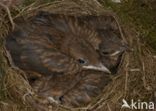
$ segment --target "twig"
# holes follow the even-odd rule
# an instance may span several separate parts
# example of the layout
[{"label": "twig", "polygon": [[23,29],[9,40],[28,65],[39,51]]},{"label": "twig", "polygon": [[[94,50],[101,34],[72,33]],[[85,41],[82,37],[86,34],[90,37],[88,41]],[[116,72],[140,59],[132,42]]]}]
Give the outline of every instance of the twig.
[{"label": "twig", "polygon": [[15,17],[12,18],[14,19],[18,17],[31,7],[35,5],[35,2],[31,4],[24,8],[20,11],[19,12]]},{"label": "twig", "polygon": [[119,22],[117,21],[119,21],[116,15],[115,17],[115,14],[112,14],[112,16],[117,24],[117,26],[118,26],[121,37],[125,43],[127,43],[126,39],[124,35],[121,27]]},{"label": "twig", "polygon": [[109,105],[110,104],[107,104],[108,110],[111,111],[112,111]]},{"label": "twig", "polygon": [[2,6],[4,8],[8,15],[9,20],[12,26],[12,31],[15,27],[15,24],[11,15],[11,13],[8,7],[0,2],[0,6]]},{"label": "twig", "polygon": [[34,94],[34,92],[27,88],[27,93],[24,94],[22,98],[23,98],[24,101],[26,101],[26,97],[29,96],[35,95]]},{"label": "twig", "polygon": [[125,69],[126,67],[126,73],[125,77],[126,75],[125,82],[125,89],[124,96],[126,96],[127,92],[128,87],[127,89],[128,83],[128,74],[129,76],[128,72],[129,60],[129,56],[126,58],[128,59],[127,62]]},{"label": "twig", "polygon": [[131,69],[128,71],[133,72],[138,72],[142,71],[138,68],[133,68],[135,69]]}]

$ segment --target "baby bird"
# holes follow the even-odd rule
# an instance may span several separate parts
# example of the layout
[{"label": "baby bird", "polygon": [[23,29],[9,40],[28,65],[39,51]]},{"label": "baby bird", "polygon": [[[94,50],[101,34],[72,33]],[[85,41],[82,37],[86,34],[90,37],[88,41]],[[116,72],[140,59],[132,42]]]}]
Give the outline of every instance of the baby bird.
[{"label": "baby bird", "polygon": [[99,46],[99,52],[101,56],[101,59],[104,65],[110,69],[112,73],[116,73],[118,65],[120,64],[122,55],[128,48],[128,46],[118,37],[119,35],[112,31],[102,30],[101,33],[101,37],[103,37],[103,41]]},{"label": "baby bird", "polygon": [[86,27],[79,26],[75,17],[72,17],[63,15],[51,14],[45,12],[41,12],[43,13],[40,13],[36,16],[32,17],[27,21],[23,21],[20,23],[18,23],[15,29],[6,39],[6,48],[10,53],[12,57],[14,64],[20,68],[27,72],[35,72],[44,75],[48,75],[54,73],[70,73],[70,74],[78,72],[81,70],[89,70],[87,69],[97,70],[105,72],[110,73],[109,69],[104,66],[100,60],[100,56],[99,55],[94,48],[85,38],[86,37],[95,36],[96,32],[92,31],[91,29],[87,29]]},{"label": "baby bird", "polygon": [[83,71],[82,74],[84,75],[82,79],[78,82],[77,81],[77,85],[76,83],[75,86],[62,95],[60,98],[61,103],[68,106],[76,107],[85,106],[98,96],[101,94],[104,89],[111,81],[110,75],[108,74],[103,74],[102,72],[94,71]]},{"label": "baby bird", "polygon": [[[101,57],[101,59],[104,65],[110,70],[115,73],[117,69],[117,67],[120,63],[122,55],[127,49],[128,51],[128,46],[122,39],[118,24],[113,16],[109,15],[101,15],[99,16],[80,16],[79,19],[80,24],[87,24],[87,26],[92,27],[98,33],[98,37],[89,40],[90,43],[93,44],[99,53]],[[100,41],[98,39],[99,37],[101,42],[95,42],[98,41]]]},{"label": "baby bird", "polygon": [[[110,81],[111,83],[111,79],[109,74],[103,74],[103,72],[89,70],[87,71],[83,71],[78,74],[78,76],[71,76],[59,78],[46,77],[36,81],[34,83],[32,86],[40,96],[47,98],[52,98],[57,101],[57,102],[67,106],[78,107],[85,105],[86,105],[93,100],[93,98],[97,97],[103,90]],[[54,82],[51,82],[52,81]]]}]

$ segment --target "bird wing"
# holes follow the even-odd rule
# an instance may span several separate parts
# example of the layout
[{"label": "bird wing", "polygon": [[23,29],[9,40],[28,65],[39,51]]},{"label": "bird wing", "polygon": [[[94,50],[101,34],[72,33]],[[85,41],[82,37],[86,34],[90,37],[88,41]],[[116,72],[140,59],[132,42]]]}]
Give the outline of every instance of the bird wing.
[{"label": "bird wing", "polygon": [[[62,39],[62,40],[64,39],[65,40],[70,38],[71,39],[75,39],[70,37],[70,35],[73,37],[77,37],[78,39],[83,38],[81,39],[86,39],[90,42],[91,42],[92,45],[96,50],[98,47],[99,42],[100,44],[100,40],[97,36],[97,34],[94,29],[90,29],[92,28],[87,26],[89,25],[85,23],[86,21],[88,23],[87,19],[84,19],[82,22],[83,22],[82,24],[78,17],[77,16],[69,15],[57,14],[53,14],[45,12],[43,12],[39,13],[35,18],[34,21],[38,23],[38,24],[42,24],[46,25],[50,24],[51,26],[49,27],[54,27],[52,28],[56,30],[59,31],[55,33],[57,36],[57,34],[61,34],[61,33],[63,34]],[[47,32],[52,32],[54,34],[54,31],[49,31]],[[63,36],[66,34],[68,36]],[[47,29],[50,30],[51,30],[51,28]],[[58,36],[61,37],[60,35]]]},{"label": "bird wing", "polygon": [[103,15],[96,16],[92,15],[87,15],[85,16],[79,16],[78,19],[79,24],[83,24],[87,26],[90,30],[91,29],[90,35],[93,35],[92,33],[94,33],[92,32],[96,33],[96,35],[94,34],[94,36],[90,37],[89,35],[87,39],[92,45],[93,45],[95,49],[99,49],[99,45],[102,41],[103,43],[104,36],[106,36],[102,34],[105,34],[100,32],[105,32],[107,29],[107,31],[109,30],[113,31],[112,30],[116,31],[118,28],[117,24],[114,19],[113,16]]},{"label": "bird wing", "polygon": [[[42,74],[50,74],[54,72],[65,72],[68,68],[70,64],[71,60],[71,58],[60,52],[56,49],[54,44],[45,36],[41,35],[41,34],[38,30],[38,33],[36,32],[31,33],[31,32],[24,30],[17,30],[7,37],[6,42],[6,49],[9,51],[15,65],[22,69],[26,71],[30,71],[35,72],[35,71]],[[30,26],[29,28],[31,28]]]},{"label": "bird wing", "polygon": [[[78,16],[70,15],[56,14],[48,13],[43,11],[43,12],[38,13],[37,16],[36,16],[32,19],[35,23],[43,25],[43,24],[47,26],[53,27],[53,29],[55,29],[59,31],[58,33],[56,30],[56,35],[58,34],[65,33],[69,35],[73,33],[75,35],[79,35],[84,36],[81,38],[85,39],[92,44],[92,45],[95,49],[99,49],[99,45],[102,41],[102,40],[105,35],[102,35],[105,33],[101,33],[101,31],[110,30],[118,30],[118,26],[113,16],[111,15],[101,15],[97,16],[92,15]],[[48,31],[51,30],[51,28],[49,28],[48,29],[47,33],[48,32],[53,32],[54,35],[54,31]],[[46,29],[47,31],[47,28]],[[60,38],[60,35],[59,36]]]},{"label": "bird wing", "polygon": [[88,25],[90,26],[88,27],[92,26],[95,30],[96,28],[96,32],[98,30],[104,30],[108,29],[113,30],[118,30],[118,25],[115,20],[113,16],[111,15],[94,15],[96,16],[92,15],[88,15],[84,16],[79,16],[78,18],[80,22],[85,24]]}]

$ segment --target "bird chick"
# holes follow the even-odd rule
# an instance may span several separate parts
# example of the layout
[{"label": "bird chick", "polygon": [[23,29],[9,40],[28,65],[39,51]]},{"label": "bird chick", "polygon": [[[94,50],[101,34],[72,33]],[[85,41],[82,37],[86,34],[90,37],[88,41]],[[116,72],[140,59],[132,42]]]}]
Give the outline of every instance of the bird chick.
[{"label": "bird chick", "polygon": [[[15,65],[24,70],[27,72],[36,72],[40,74],[44,74],[63,73],[70,73],[70,74],[78,72],[81,70],[91,69],[96,70],[103,71],[109,73],[111,72],[104,66],[100,60],[99,54],[95,50],[90,43],[89,43],[83,38],[81,37],[88,36],[93,36],[82,28],[78,26],[76,17],[70,17],[63,15],[47,14],[44,13],[30,18],[26,21],[21,23],[17,23],[17,27],[15,29],[6,39],[6,48],[10,53],[15,64]],[[85,29],[85,30],[89,30],[90,29]]]},{"label": "bird chick", "polygon": [[[98,96],[109,82],[111,82],[111,80],[110,75],[106,74],[103,74],[103,72],[96,71],[90,70],[92,71],[87,70],[89,71],[83,71],[78,74],[78,76],[72,76],[57,78],[46,77],[36,81],[33,85],[32,87],[35,89],[37,89],[36,91],[39,95],[44,97],[46,98],[50,97],[54,98],[57,102],[67,106],[78,107],[85,105],[92,101],[93,99],[94,98]],[[52,81],[54,82],[51,82]]]},{"label": "bird chick", "polygon": [[98,36],[101,40],[101,42],[96,42],[95,40],[97,39],[91,40],[93,39],[88,40],[92,45],[93,43],[99,53],[101,57],[101,59],[104,65],[109,69],[114,72],[116,72],[112,70],[117,70],[117,66],[118,66],[121,60],[122,54],[128,49],[128,45],[120,38],[122,38],[121,35],[122,32],[119,31],[121,31],[119,26],[118,25],[118,24],[113,16],[109,15],[92,16],[88,16],[89,15],[85,16],[80,16],[79,18],[79,22],[82,24],[87,24],[87,26],[94,28],[94,29],[98,34]]},{"label": "bird chick", "polygon": [[[52,25],[50,26],[54,29],[53,30],[48,32],[54,32],[55,29],[55,37],[56,38],[62,38],[59,40],[59,44],[57,41],[57,48],[61,50],[64,53],[70,56],[76,60],[80,66],[84,69],[92,69],[102,71],[109,73],[110,73],[109,69],[104,66],[100,60],[99,54],[96,51],[94,44],[92,44],[87,40],[93,41],[99,43],[101,42],[100,38],[98,38],[96,31],[92,28],[87,27],[88,24],[79,24],[79,18],[75,16],[65,15],[55,14],[51,14],[47,12],[41,12],[35,17],[35,21],[38,23]],[[54,38],[54,33],[50,34],[48,35],[52,35]],[[62,35],[59,34],[61,33]],[[51,38],[50,36],[49,38]]]},{"label": "bird chick", "polygon": [[[65,47],[63,44],[62,50],[66,52],[65,53],[69,54],[69,55],[75,59],[82,68],[82,69],[86,70],[84,69],[89,69],[101,71],[108,73],[110,73],[109,69],[106,68],[102,63],[100,59],[100,56],[99,55],[91,44],[84,39],[83,40],[80,36],[78,39],[76,37],[74,41],[74,36],[73,39],[68,40],[67,38],[64,42],[68,41],[67,42],[69,43],[65,43],[66,45]],[[69,48],[66,48],[67,47]]]},{"label": "bird chick", "polygon": [[101,56],[101,59],[107,68],[108,67],[111,71],[112,72],[114,72],[115,73],[117,69],[117,67],[120,63],[122,55],[128,48],[128,46],[120,39],[118,34],[112,31],[108,30],[102,30],[101,32],[99,31],[100,34],[103,39],[103,41],[99,46],[99,52]]},{"label": "bird chick", "polygon": [[80,81],[72,88],[65,93],[65,94],[61,96],[60,100],[63,105],[71,106],[74,107],[78,107],[87,105],[89,103],[100,94],[101,94],[104,89],[111,81],[110,75],[106,74],[101,73],[103,72],[93,71],[84,71],[82,72],[84,75]]}]

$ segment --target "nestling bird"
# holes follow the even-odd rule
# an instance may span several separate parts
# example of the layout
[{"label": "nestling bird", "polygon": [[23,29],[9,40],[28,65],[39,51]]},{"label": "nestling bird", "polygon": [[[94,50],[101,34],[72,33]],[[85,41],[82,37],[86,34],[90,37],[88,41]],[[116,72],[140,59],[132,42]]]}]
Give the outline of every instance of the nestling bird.
[{"label": "nestling bird", "polygon": [[71,89],[63,95],[61,96],[61,100],[62,104],[70,106],[77,107],[81,106],[86,105],[90,102],[100,94],[101,94],[104,89],[111,81],[110,75],[106,74],[101,73],[103,72],[93,71],[85,71],[81,73],[85,74],[84,75],[84,77]]},{"label": "nestling bird", "polygon": [[123,54],[127,49],[128,51],[128,45],[124,43],[120,38],[119,40],[118,34],[114,34],[116,33],[112,31],[103,30],[102,32],[101,30],[101,35],[104,39],[103,41],[99,46],[99,52],[101,56],[101,60],[103,61],[103,64],[111,70],[111,72],[115,73],[117,70],[117,68],[121,61],[121,58]]},{"label": "nestling bird", "polygon": [[[109,15],[103,15],[99,16],[80,16],[79,19],[80,24],[87,24],[87,26],[92,27],[98,34],[98,38],[97,37],[90,40],[89,41],[92,45],[93,43],[95,47],[98,51],[101,57],[102,58],[100,58],[105,66],[112,72],[116,72],[117,68],[117,67],[120,63],[122,55],[125,51],[129,49],[128,46],[122,39],[118,24],[116,20],[113,16]],[[101,42],[96,42],[98,41],[97,39],[100,38],[100,41]]]},{"label": "nestling bird", "polygon": [[76,17],[72,16],[59,15],[55,14],[51,14],[44,12],[42,12],[35,16],[30,18],[26,21],[22,21],[21,23],[17,23],[17,25],[15,29],[6,39],[6,47],[8,51],[9,51],[16,66],[17,66],[27,72],[37,72],[37,73],[45,75],[54,73],[70,73],[70,74],[78,72],[81,70],[91,69],[93,70],[97,70],[105,72],[110,73],[109,69],[108,69],[104,66],[100,60],[100,56],[99,55],[94,48],[94,46],[87,41],[87,38],[94,36],[96,36],[96,32],[91,29],[89,29],[84,26],[79,26]]},{"label": "nestling bird", "polygon": [[55,77],[57,78],[48,77],[42,78],[39,80],[38,80],[32,85],[33,87],[40,96],[49,98],[53,98],[58,102],[62,104],[67,106],[78,107],[85,105],[92,101],[93,99],[94,98],[98,96],[109,82],[111,82],[111,78],[110,78],[109,74],[103,74],[103,72],[93,71],[93,70],[91,71],[87,70],[89,71],[84,71],[77,74],[79,76],[68,76],[60,78]]}]

